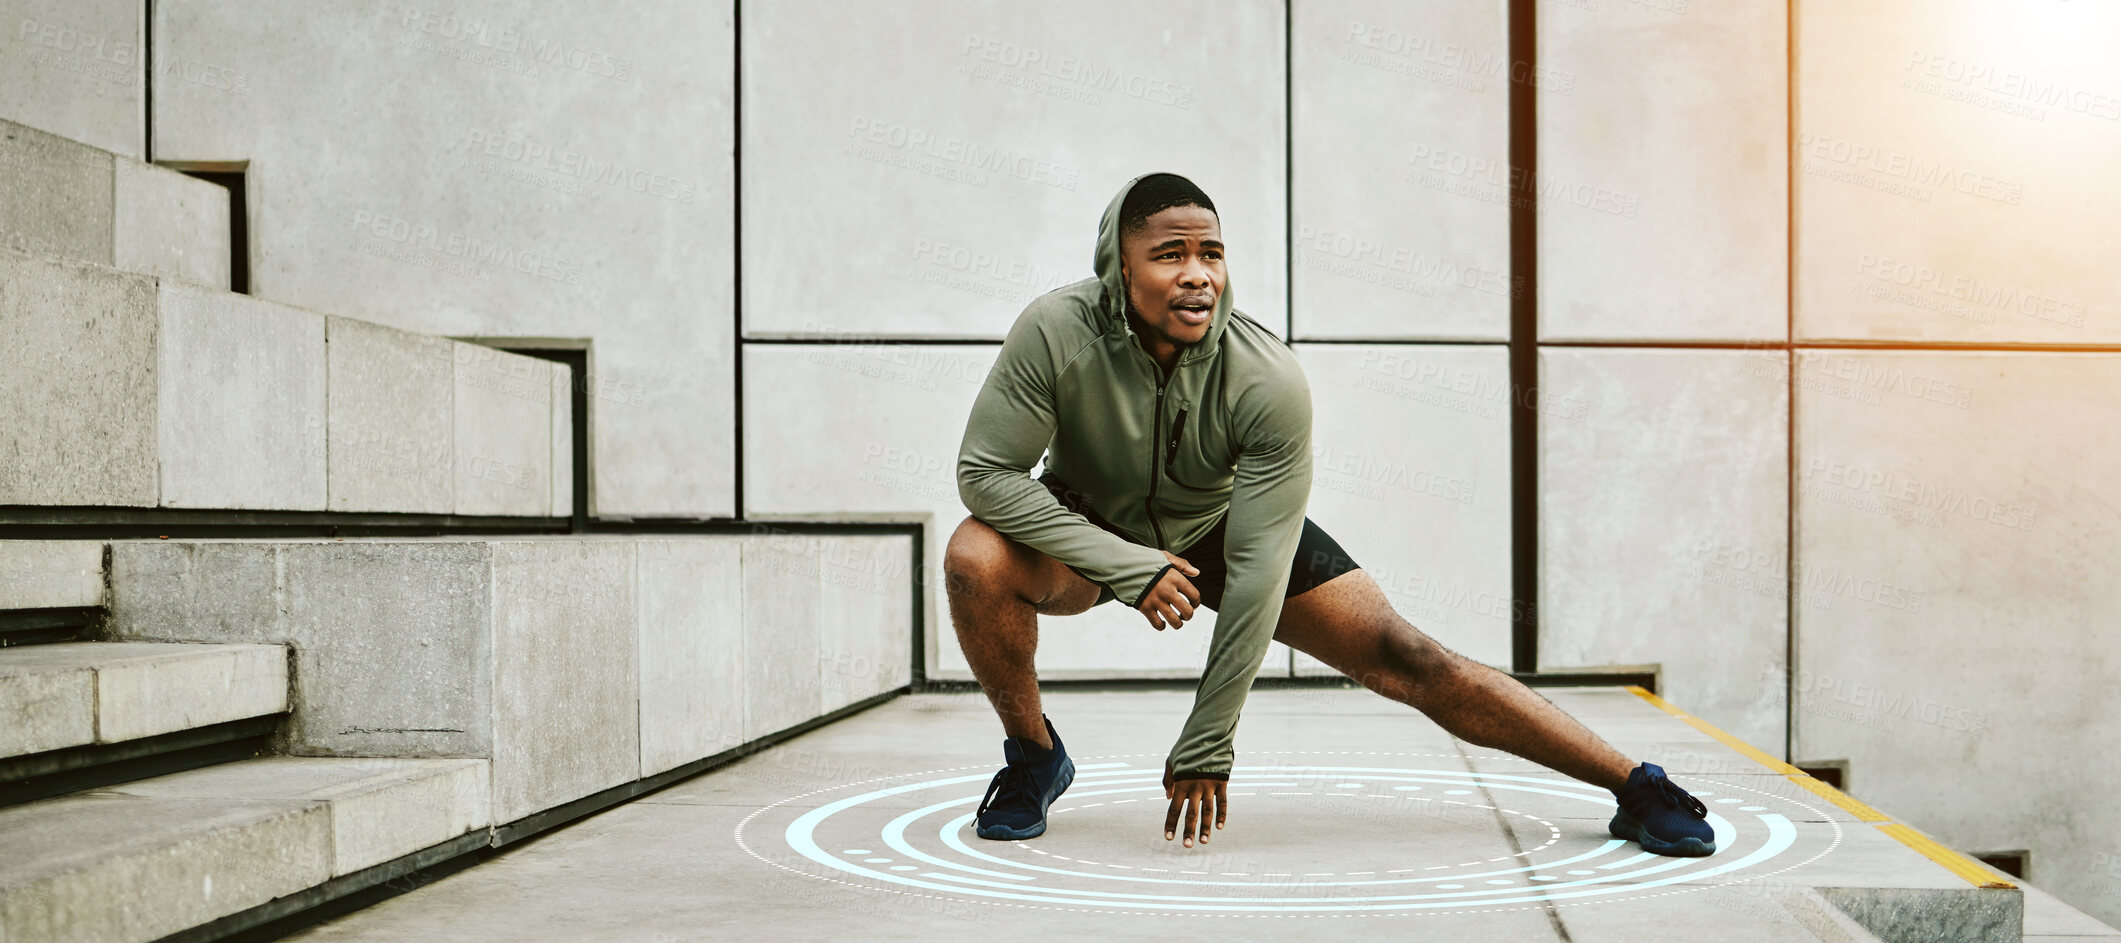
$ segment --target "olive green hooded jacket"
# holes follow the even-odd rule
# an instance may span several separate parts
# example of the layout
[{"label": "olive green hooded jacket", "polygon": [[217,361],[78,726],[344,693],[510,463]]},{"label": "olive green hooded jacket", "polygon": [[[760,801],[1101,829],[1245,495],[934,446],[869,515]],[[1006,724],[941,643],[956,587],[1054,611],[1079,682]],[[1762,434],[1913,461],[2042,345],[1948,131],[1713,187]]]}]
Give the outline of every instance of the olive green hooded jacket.
[{"label": "olive green hooded jacket", "polygon": [[[1138,176],[1113,196],[1100,221],[1092,277],[1060,287],[1033,300],[1013,324],[972,407],[957,463],[958,493],[971,514],[999,532],[1065,563],[1135,606],[1170,566],[1162,551],[1183,552],[1227,515],[1225,593],[1193,707],[1170,757],[1174,778],[1228,779],[1239,713],[1277,624],[1311,486],[1311,402],[1307,382],[1292,352],[1275,334],[1235,308],[1226,282],[1203,341],[1182,352],[1167,381],[1126,320],[1118,230],[1120,208]],[[1047,470],[1087,497],[1088,505],[1130,538],[1121,539],[1065,507],[1028,472],[1043,456]]]}]

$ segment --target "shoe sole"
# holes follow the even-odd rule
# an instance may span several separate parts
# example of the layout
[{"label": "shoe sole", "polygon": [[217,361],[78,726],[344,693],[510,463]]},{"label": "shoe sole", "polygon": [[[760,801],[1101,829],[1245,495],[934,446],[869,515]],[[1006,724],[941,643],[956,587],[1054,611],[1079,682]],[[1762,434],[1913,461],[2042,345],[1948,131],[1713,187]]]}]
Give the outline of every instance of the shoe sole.
[{"label": "shoe sole", "polygon": [[1609,824],[1609,834],[1616,838],[1635,841],[1646,851],[1659,855],[1681,857],[1704,857],[1712,855],[1716,849],[1715,843],[1690,836],[1674,841],[1663,841],[1649,834],[1643,826],[1622,812],[1617,812]]},{"label": "shoe sole", "polygon": [[994,840],[1022,840],[1037,837],[1046,830],[1047,822],[1046,809],[1071,785],[1075,769],[1071,758],[1064,758],[1064,764],[1058,781],[1058,787],[1046,801],[1039,819],[1032,825],[1019,829],[1004,825],[976,826],[976,834],[979,838]]}]

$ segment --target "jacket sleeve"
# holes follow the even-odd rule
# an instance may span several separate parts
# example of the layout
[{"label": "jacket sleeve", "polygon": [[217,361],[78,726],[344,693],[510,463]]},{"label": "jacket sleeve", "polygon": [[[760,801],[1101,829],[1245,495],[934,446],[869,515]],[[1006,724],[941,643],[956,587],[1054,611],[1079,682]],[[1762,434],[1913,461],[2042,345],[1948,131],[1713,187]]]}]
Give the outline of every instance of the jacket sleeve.
[{"label": "jacket sleeve", "polygon": [[1042,458],[1055,433],[1058,358],[1033,312],[1028,310],[1012,327],[971,409],[956,465],[959,496],[970,513],[999,532],[1067,564],[1094,581],[1111,588],[1118,599],[1134,606],[1170,564],[1160,549],[1132,543],[1093,524],[1081,514],[1066,509],[1046,487],[1029,476],[1029,469]]},{"label": "jacket sleeve", "polygon": [[1224,597],[1193,707],[1170,757],[1172,779],[1228,779],[1234,760],[1234,733],[1241,709],[1278,623],[1291,566],[1302,532],[1312,475],[1310,394],[1300,369],[1290,362],[1289,372],[1247,421],[1239,421],[1243,444],[1237,460],[1225,540],[1227,573]]}]

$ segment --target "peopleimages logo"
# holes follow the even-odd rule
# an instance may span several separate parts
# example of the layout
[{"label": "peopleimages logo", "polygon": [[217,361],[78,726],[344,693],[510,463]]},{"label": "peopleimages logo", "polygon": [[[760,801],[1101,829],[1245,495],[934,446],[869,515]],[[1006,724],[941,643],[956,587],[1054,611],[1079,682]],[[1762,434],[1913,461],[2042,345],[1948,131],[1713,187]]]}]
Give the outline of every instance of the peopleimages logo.
[{"label": "peopleimages logo", "polygon": [[386,1],[382,6],[385,17],[396,15],[400,27],[422,40],[461,44],[461,48],[426,48],[422,50],[450,54],[483,52],[497,58],[480,63],[535,75],[539,66],[564,68],[591,76],[629,83],[635,79],[635,63],[629,58],[551,38],[533,38],[512,27],[481,18],[464,16],[454,11],[438,12],[407,4],[393,4]]},{"label": "peopleimages logo", "polygon": [[[939,135],[926,130],[892,122],[854,117],[848,134],[856,143],[853,156],[927,172],[921,165],[902,165],[905,156],[963,171],[990,173],[1073,191],[1079,184],[1081,174],[1078,168],[955,137]],[[894,156],[886,151],[903,152]],[[982,180],[974,185],[985,186]]]},{"label": "peopleimages logo", "polygon": [[[961,56],[992,65],[1079,86],[1085,89],[1128,96],[1147,102],[1184,109],[1192,107],[1194,87],[1115,67],[1097,65],[1077,56],[1051,54],[1044,50],[1007,41],[968,34],[964,39]],[[995,79],[1011,85],[999,75],[974,72],[975,77]]]},{"label": "peopleimages logo", "polygon": [[131,42],[116,41],[99,34],[39,21],[33,18],[23,18],[18,29],[18,39],[29,41],[39,46],[117,65],[131,65],[138,61],[139,48]]},{"label": "peopleimages logo", "polygon": [[1526,204],[1543,213],[1550,207],[1567,206],[1635,220],[1640,213],[1642,197],[1595,184],[1567,180],[1548,173],[1526,173],[1523,168],[1465,152],[1418,143],[1412,146],[1407,163],[1412,169],[1404,179],[1408,182],[1420,182],[1423,186],[1492,203],[1503,202],[1506,192],[1512,204]]},{"label": "peopleimages logo", "polygon": [[1350,21],[1339,58],[1479,92],[1482,86],[1479,81],[1464,82],[1419,66],[1462,72],[1467,76],[1494,78],[1502,76],[1506,67],[1508,81],[1559,94],[1572,94],[1576,84],[1575,73],[1536,65],[1487,50],[1436,38]]},{"label": "peopleimages logo", "polygon": [[[1937,80],[1919,85],[1908,83],[1904,85],[1929,94],[1941,94],[1936,82],[1948,83],[1944,87],[1978,94],[1964,99],[1970,104],[2000,106],[2022,103],[2056,108],[2101,119],[2121,121],[2121,98],[2107,92],[2073,85],[2063,80],[1966,60],[1950,55],[1917,50],[1911,52],[1903,70],[1916,79]],[[2006,106],[1997,110],[2015,111]],[[2036,112],[2027,117],[2043,117]]]},{"label": "peopleimages logo", "polygon": [[1976,495],[1922,481],[1913,477],[1813,457],[1809,462],[1804,477],[1808,483],[1816,481],[1885,499],[1903,502],[1912,507],[1999,525],[2020,530],[2031,530],[2036,517],[2034,509],[2012,502]]},{"label": "peopleimages logo", "polygon": [[[1794,687],[1797,695],[1818,697],[1874,713],[1884,718],[1909,719],[1959,732],[1978,733],[1988,725],[1986,712],[1946,704],[1937,700],[1905,693],[1892,694],[1882,685],[1799,669],[1795,674]],[[1822,706],[1816,702],[1803,702],[1803,709],[1815,713]],[[1773,680],[1764,667],[1761,681]]]},{"label": "peopleimages logo", "polygon": [[[1314,444],[1312,451],[1315,470],[1320,473],[1320,485],[1335,490],[1356,490],[1368,497],[1383,498],[1383,488],[1395,488],[1433,496],[1457,503],[1472,503],[1476,498],[1476,485],[1472,481],[1412,468],[1404,463],[1365,454],[1333,449],[1323,444]],[[1334,486],[1333,475],[1344,476],[1346,484],[1375,486],[1357,489]]]},{"label": "peopleimages logo", "polygon": [[487,266],[569,284],[579,283],[583,269],[580,264],[565,261],[549,254],[499,245],[467,234],[443,232],[432,225],[358,209],[352,214],[352,230],[365,238],[360,251],[469,276],[478,272],[472,265]]},{"label": "peopleimages logo", "polygon": [[554,148],[542,143],[503,133],[492,133],[476,128],[467,133],[467,149],[475,155],[506,161],[539,171],[546,171],[586,183],[623,188],[681,203],[692,204],[698,189],[698,182],[605,160],[564,148]]},{"label": "peopleimages logo", "polygon": [[[1943,271],[1926,264],[1883,257],[1865,252],[1858,255],[1856,275],[1906,289],[1919,297],[1926,296],[1968,302],[1976,306],[2015,313],[2026,317],[2077,327],[2084,326],[2086,305],[2064,300],[2029,286],[2007,284]],[[1893,298],[1911,305],[1915,301]]]},{"label": "peopleimages logo", "polygon": [[2013,205],[2021,204],[2024,184],[1943,161],[1927,159],[1889,148],[1808,132],[1799,132],[1798,151],[1805,156],[1859,171],[1920,186],[1947,189],[1967,195]]},{"label": "peopleimages logo", "polygon": [[1013,286],[1042,291],[1065,284],[1073,280],[1070,274],[1039,265],[997,255],[986,249],[944,242],[917,236],[913,241],[913,258],[932,267],[966,275],[982,277]]},{"label": "peopleimages logo", "polygon": [[[1308,225],[1302,225],[1295,243],[1305,268],[1320,268],[1363,280],[1376,281],[1371,278],[1363,278],[1363,267],[1407,276],[1402,282],[1392,283],[1394,287],[1443,284],[1493,294],[1514,297],[1522,294],[1525,278],[1500,271],[1437,257],[1349,233],[1324,230]],[[1354,266],[1351,271],[1345,271],[1334,263],[1336,259]]]}]

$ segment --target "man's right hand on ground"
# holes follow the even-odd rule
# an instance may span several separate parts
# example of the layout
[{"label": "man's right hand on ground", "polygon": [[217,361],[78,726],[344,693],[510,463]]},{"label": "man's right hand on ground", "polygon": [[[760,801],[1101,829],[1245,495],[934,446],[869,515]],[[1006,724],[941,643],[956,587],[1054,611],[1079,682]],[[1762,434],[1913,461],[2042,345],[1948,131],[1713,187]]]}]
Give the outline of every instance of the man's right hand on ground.
[{"label": "man's right hand on ground", "polygon": [[1200,571],[1186,560],[1167,551],[1163,551],[1173,567],[1164,571],[1160,580],[1146,593],[1137,607],[1145,616],[1151,625],[1160,631],[1167,627],[1177,629],[1193,615],[1200,602],[1200,594],[1187,577],[1200,575]]}]

